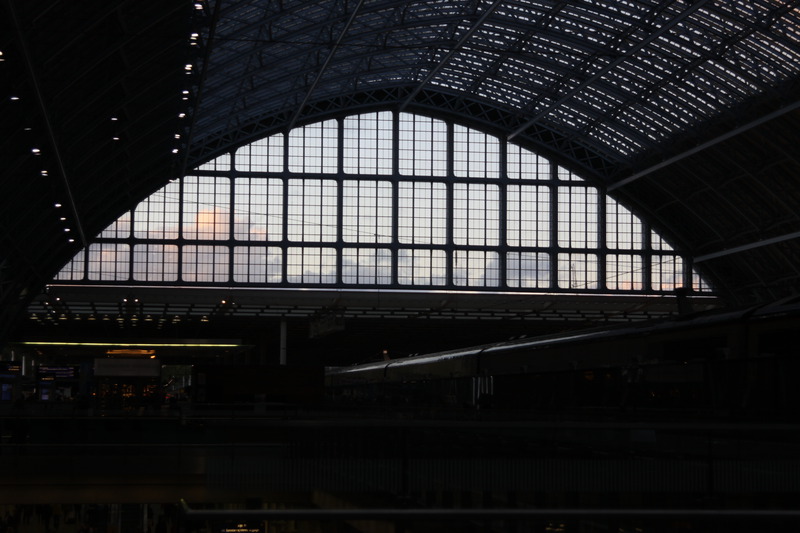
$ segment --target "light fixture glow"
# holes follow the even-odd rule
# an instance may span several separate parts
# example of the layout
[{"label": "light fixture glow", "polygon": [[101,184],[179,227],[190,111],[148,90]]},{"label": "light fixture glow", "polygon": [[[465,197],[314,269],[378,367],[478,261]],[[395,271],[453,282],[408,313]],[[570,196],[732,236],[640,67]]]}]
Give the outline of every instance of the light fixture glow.
[{"label": "light fixture glow", "polygon": [[170,347],[205,348],[232,348],[241,347],[245,345],[234,343],[118,343],[114,342],[110,343],[94,342],[71,342],[49,341],[24,341],[16,343],[21,345],[36,346],[86,346],[109,347],[149,348]]}]

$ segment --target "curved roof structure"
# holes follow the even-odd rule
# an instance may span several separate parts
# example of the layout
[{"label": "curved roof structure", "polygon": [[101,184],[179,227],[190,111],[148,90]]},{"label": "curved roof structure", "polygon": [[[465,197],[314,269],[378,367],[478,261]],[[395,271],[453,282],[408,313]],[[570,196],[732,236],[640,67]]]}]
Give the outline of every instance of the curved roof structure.
[{"label": "curved roof structure", "polygon": [[800,2],[769,0],[582,1],[531,0],[455,1],[334,0],[327,2],[240,0],[171,0],[155,3],[50,0],[3,4],[0,72],[2,99],[3,234],[0,302],[6,324],[88,239],[170,179],[241,144],[300,125],[361,110],[392,109],[448,118],[494,133],[549,157],[629,205],[670,241],[694,256],[696,266],[729,304],[769,301],[793,294],[798,285],[800,166],[795,145],[800,117]]}]

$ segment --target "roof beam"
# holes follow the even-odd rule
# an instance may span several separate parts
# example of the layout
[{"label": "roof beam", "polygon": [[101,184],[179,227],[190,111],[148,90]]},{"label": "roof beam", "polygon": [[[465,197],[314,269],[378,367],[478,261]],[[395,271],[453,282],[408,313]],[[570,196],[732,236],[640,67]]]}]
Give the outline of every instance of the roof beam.
[{"label": "roof beam", "polygon": [[693,259],[693,263],[699,263],[715,259],[722,257],[739,253],[793,239],[800,238],[800,231],[776,237],[765,239],[747,244],[716,252],[699,256]]},{"label": "roof beam", "polygon": [[82,225],[63,160],[51,121],[49,113],[43,97],[38,77],[36,73],[18,16],[14,7],[14,0],[8,0],[7,4],[16,30],[19,43],[25,61],[26,69],[35,93],[38,106],[43,118],[48,138],[63,182],[68,203],[72,212],[81,245],[85,248],[88,244]]},{"label": "roof beam", "polygon": [[772,112],[757,119],[712,139],[693,148],[676,155],[648,168],[638,172],[628,177],[618,181],[608,186],[607,191],[611,192],[658,170],[668,166],[726,140],[736,136],[748,130],[761,125],[769,121],[800,108],[800,100],[796,102]]},{"label": "roof beam", "polygon": [[414,89],[400,106],[399,111],[403,111],[413,100],[419,93],[442,69],[449,61],[465,44],[502,2],[504,0],[495,0],[486,10],[470,29],[464,34],[458,42],[432,70],[428,74],[424,80],[420,83]]},{"label": "roof beam", "polygon": [[568,92],[539,112],[514,131],[508,135],[507,139],[510,140],[523,132],[552,110],[566,102],[593,83],[612,70],[621,63],[628,60],[631,54],[638,52],[670,30],[696,11],[705,5],[710,0],[700,0],[691,5],[677,16],[662,26],[631,48],[618,56],[615,60],[610,63],[583,82]]},{"label": "roof beam", "polygon": [[292,118],[289,123],[287,130],[292,130],[307,103],[328,67],[334,55],[338,49],[344,37],[354,21],[365,0],[359,0],[345,25],[342,29],[337,39],[319,70],[313,82],[306,93],[301,103],[297,108]]}]

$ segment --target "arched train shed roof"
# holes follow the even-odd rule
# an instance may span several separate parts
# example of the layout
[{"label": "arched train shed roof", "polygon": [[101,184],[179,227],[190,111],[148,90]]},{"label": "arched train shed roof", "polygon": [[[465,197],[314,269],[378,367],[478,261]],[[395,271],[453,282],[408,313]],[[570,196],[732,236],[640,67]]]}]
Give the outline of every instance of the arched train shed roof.
[{"label": "arched train shed roof", "polygon": [[695,266],[731,305],[774,300],[793,294],[800,280],[800,162],[796,146],[800,124],[800,2],[768,0],[579,1],[533,0],[454,1],[340,0],[313,2],[289,0],[128,1],[9,0],[0,6],[2,218],[0,285],[4,324],[10,321],[67,260],[116,217],[165,183],[197,165],[258,137],[321,119],[362,110],[393,109],[450,118],[486,130],[552,158],[617,197],[695,259]]}]

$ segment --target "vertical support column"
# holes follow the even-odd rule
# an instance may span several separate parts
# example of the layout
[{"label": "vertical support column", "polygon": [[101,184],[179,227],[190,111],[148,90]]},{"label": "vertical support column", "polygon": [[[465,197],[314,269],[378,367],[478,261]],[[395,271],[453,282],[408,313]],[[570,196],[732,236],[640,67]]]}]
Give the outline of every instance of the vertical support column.
[{"label": "vertical support column", "polygon": [[454,152],[455,136],[453,123],[448,121],[446,124],[447,133],[446,134],[446,151],[447,155],[445,189],[446,187],[446,227],[445,248],[446,252],[445,261],[446,268],[445,279],[445,283],[447,287],[454,287],[454,271],[456,267],[456,248],[453,236],[455,224],[454,213],[454,187],[453,183],[455,178],[454,166]]},{"label": "vertical support column", "polygon": [[499,137],[499,165],[500,165],[498,182],[498,189],[499,193],[498,198],[498,233],[498,287],[505,289],[508,288],[507,261],[508,248],[507,233],[508,210],[507,199],[507,188],[509,184],[507,168],[507,139],[504,137]]},{"label": "vertical support column", "polygon": [[550,241],[550,289],[559,289],[558,277],[559,271],[558,267],[559,261],[558,229],[559,215],[559,198],[560,184],[556,164],[551,163],[550,170],[550,192],[549,196],[550,202],[550,225],[549,229]]},{"label": "vertical support column", "polygon": [[598,279],[597,290],[605,290],[607,285],[607,257],[608,251],[606,235],[607,235],[607,198],[606,189],[597,187],[597,209],[598,213],[597,224],[597,233],[598,245],[596,253],[597,257],[597,275]]},{"label": "vertical support column", "polygon": [[287,366],[287,323],[285,319],[281,319],[280,324],[280,336],[279,359],[279,366]]},{"label": "vertical support column", "polygon": [[398,278],[398,268],[400,240],[399,239],[399,205],[400,199],[399,192],[400,170],[399,154],[400,144],[400,114],[397,110],[393,111],[392,140],[392,203],[391,208],[392,226],[391,255],[392,253],[391,266],[391,278],[390,283],[393,285],[399,285]]}]

